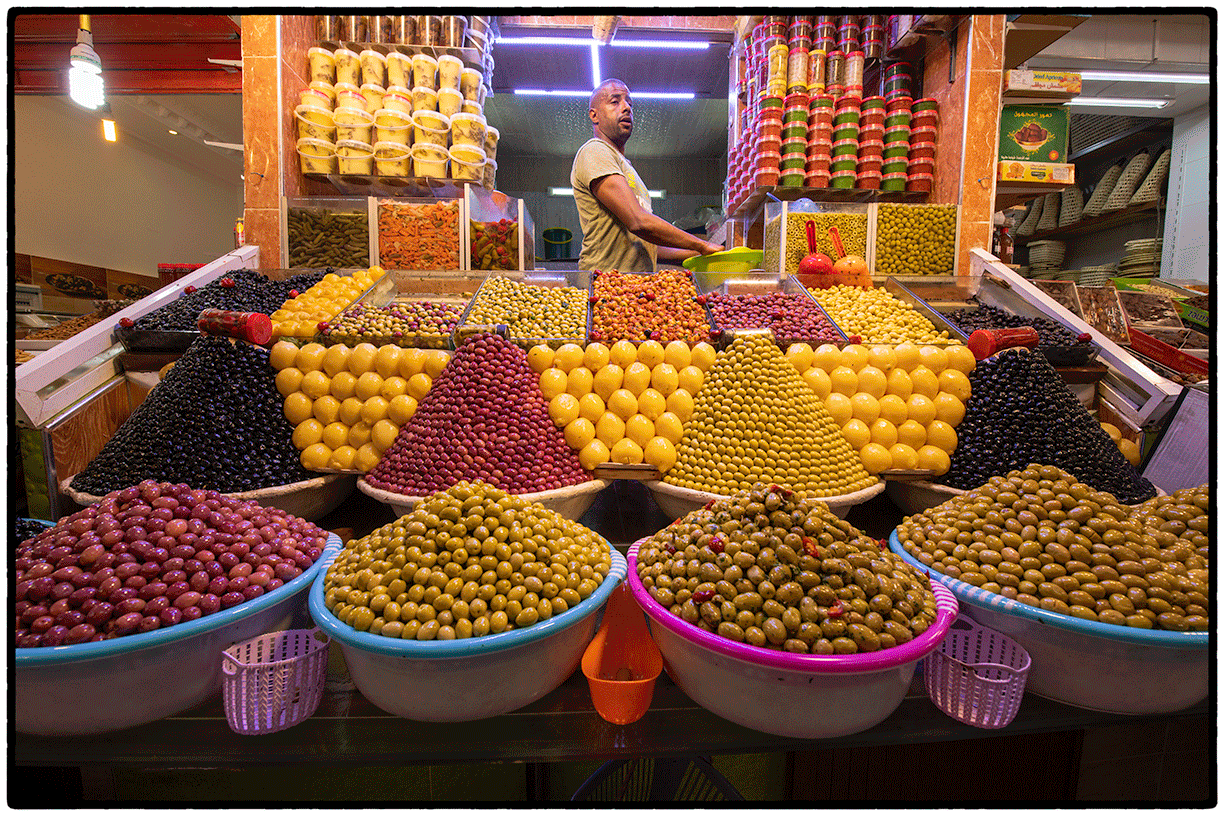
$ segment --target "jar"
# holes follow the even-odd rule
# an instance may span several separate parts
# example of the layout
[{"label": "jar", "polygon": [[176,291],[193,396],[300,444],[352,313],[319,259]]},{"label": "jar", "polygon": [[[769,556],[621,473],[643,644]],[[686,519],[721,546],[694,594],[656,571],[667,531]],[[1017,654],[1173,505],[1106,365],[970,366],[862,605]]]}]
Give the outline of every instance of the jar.
[{"label": "jar", "polygon": [[792,47],[788,53],[787,88],[788,92],[801,91],[806,91],[808,87],[809,65],[809,51],[805,49]]},{"label": "jar", "polygon": [[845,55],[844,67],[845,77],[845,84],[847,88],[856,88],[861,92],[863,87],[865,63],[865,54],[861,51],[854,51]]},{"label": "jar", "polygon": [[387,79],[387,86],[401,86],[410,87],[413,83],[411,56],[398,51],[391,51],[386,57]]},{"label": "jar", "polygon": [[807,86],[810,93],[814,95],[823,92],[826,85],[825,79],[826,75],[826,52],[819,50],[812,50],[809,54]]},{"label": "jar", "polygon": [[361,83],[361,70],[359,54],[347,48],[338,48],[334,53],[336,84],[348,84],[356,86]]},{"label": "jar", "polygon": [[844,79],[845,57],[844,53],[840,51],[835,50],[827,53],[826,64],[826,86],[835,86],[842,87],[846,84]]},{"label": "jar", "polygon": [[335,149],[339,173],[343,175],[374,175],[374,152],[371,143],[356,140],[338,140]]},{"label": "jar", "polygon": [[437,60],[427,54],[420,53],[413,55],[411,62],[412,67],[413,87],[420,87],[429,88],[433,90],[437,90]]},{"label": "jar", "polygon": [[340,19],[338,15],[315,15],[315,39],[320,42],[327,41],[334,41],[338,40],[339,26]]},{"label": "jar", "polygon": [[440,18],[440,41],[436,44],[446,47],[453,47],[457,48],[463,46],[467,27],[467,16],[447,15]]},{"label": "jar", "polygon": [[[884,29],[883,25],[870,24],[863,29],[863,33],[862,48],[867,59],[878,59],[883,55],[885,47],[884,34]],[[873,17],[869,19],[877,19],[877,17]]]},{"label": "jar", "polygon": [[410,15],[396,15],[392,17],[393,25],[393,34],[394,42],[405,45],[416,44],[416,18]]},{"label": "jar", "polygon": [[334,53],[328,49],[315,46],[308,50],[308,56],[309,72],[311,81],[334,83],[336,78],[336,69]]},{"label": "jar", "polygon": [[789,56],[789,49],[785,44],[780,43],[771,47],[768,53],[768,75],[767,88],[772,92],[780,93],[784,91],[786,86]]},{"label": "jar", "polygon": [[396,43],[393,22],[394,18],[390,15],[370,15],[369,28],[370,42],[378,44],[392,44]]},{"label": "jar", "polygon": [[415,15],[415,23],[417,44],[435,46],[440,44],[441,34],[441,17],[436,15]]},{"label": "jar", "polygon": [[358,55],[361,67],[362,84],[372,84],[382,87],[387,85],[386,57],[381,52],[370,49],[365,49]]},{"label": "jar", "polygon": [[791,23],[788,30],[788,34],[791,39],[800,38],[811,38],[813,29],[810,17],[795,17]]},{"label": "jar", "polygon": [[367,41],[367,17],[363,15],[339,15],[338,39],[347,42],[363,43]]},{"label": "jar", "polygon": [[838,41],[845,44],[849,47],[841,49],[847,51],[856,51],[861,49],[861,30],[857,16],[844,16],[840,18],[838,29]]}]

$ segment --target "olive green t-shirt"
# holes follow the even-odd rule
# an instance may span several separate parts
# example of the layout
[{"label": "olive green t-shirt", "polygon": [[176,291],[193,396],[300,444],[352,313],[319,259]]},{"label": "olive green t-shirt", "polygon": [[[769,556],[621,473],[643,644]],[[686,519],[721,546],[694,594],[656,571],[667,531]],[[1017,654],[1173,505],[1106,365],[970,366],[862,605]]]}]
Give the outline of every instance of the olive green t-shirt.
[{"label": "olive green t-shirt", "polygon": [[654,273],[658,247],[635,236],[592,194],[590,186],[593,181],[612,174],[622,175],[645,211],[652,212],[647,186],[628,160],[610,144],[594,136],[578,150],[573,163],[570,179],[583,233],[582,245],[578,265],[581,270],[601,270],[616,269],[627,272]]}]

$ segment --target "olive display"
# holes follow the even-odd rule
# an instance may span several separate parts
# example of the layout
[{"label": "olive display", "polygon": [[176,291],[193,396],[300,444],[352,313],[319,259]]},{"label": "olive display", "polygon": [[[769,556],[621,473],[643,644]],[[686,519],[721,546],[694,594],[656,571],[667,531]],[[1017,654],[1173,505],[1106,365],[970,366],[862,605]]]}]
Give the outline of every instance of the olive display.
[{"label": "olive display", "polygon": [[591,299],[593,306],[591,340],[611,343],[622,339],[637,343],[649,339],[666,344],[675,340],[696,343],[708,340],[711,328],[703,297],[699,296],[688,270],[664,268],[653,274],[641,275],[611,270],[592,272]]},{"label": "olive display", "polygon": [[96,496],[146,480],[184,484],[225,493],[246,491],[306,480],[311,475],[301,467],[292,439],[293,429],[284,416],[267,349],[240,342],[200,335],[177,362],[71,483],[73,489]]},{"label": "olive display", "polygon": [[936,602],[928,578],[833,513],[815,497],[777,486],[757,484],[728,498],[714,501],[655,534],[640,547],[636,561],[637,575],[654,600],[685,621],[729,639],[769,649],[830,655],[877,651],[908,642],[925,631],[937,618]]},{"label": "olive display", "polygon": [[20,349],[14,349],[14,357],[15,363],[19,365],[34,359],[35,355],[27,351]]},{"label": "olive display", "polygon": [[863,288],[841,284],[812,292],[822,307],[846,335],[858,335],[862,342],[881,343],[899,343],[905,341],[929,344],[958,342],[949,339],[947,330],[937,330],[928,318],[882,288],[872,287]]},{"label": "olive display", "polygon": [[64,339],[69,338],[100,321],[130,305],[131,301],[108,300],[103,302],[93,312],[64,321],[53,327],[31,332],[24,339],[35,340]]},{"label": "olive display", "polygon": [[319,558],[327,541],[327,531],[283,511],[181,484],[160,483],[149,480],[110,493],[92,505],[66,517],[17,548],[14,564],[15,645],[20,648],[63,646],[136,635],[198,619],[250,601],[296,578]]},{"label": "olive display", "polygon": [[327,570],[323,584],[325,605],[340,621],[360,631],[405,640],[447,640],[477,637],[528,627],[578,606],[600,586],[612,567],[610,544],[592,531],[545,508],[481,482],[463,481],[427,497],[410,513],[360,539],[350,541]]},{"label": "olive display", "polygon": [[950,577],[1029,605],[1088,620],[1140,628],[1203,631],[1208,628],[1210,494],[1206,485],[1152,500],[1136,508],[1124,506],[1109,492],[1095,490],[1057,467],[1032,463],[1023,469],[992,477],[980,487],[903,521],[896,531],[899,541],[914,558]]},{"label": "olive display", "polygon": [[497,334],[477,333],[465,339],[419,403],[377,465],[365,477],[376,488],[413,496],[425,496],[464,480],[478,480],[514,493],[531,493],[579,484],[591,480],[549,416],[547,404],[523,350]]},{"label": "olive display", "polygon": [[444,347],[460,319],[463,307],[457,304],[412,300],[398,300],[383,306],[355,304],[328,323],[321,333],[326,345],[341,343],[353,346],[363,342],[370,342],[376,345],[394,344],[401,346]]},{"label": "olive display", "polygon": [[765,332],[736,336],[728,348],[718,354],[695,398],[692,417],[684,425],[684,435],[677,447],[677,464],[663,477],[668,484],[725,495],[748,488],[757,482],[776,483],[820,497],[841,495],[872,486],[878,480],[866,472],[860,459],[822,403],[775,344],[769,334]]},{"label": "olive display", "polygon": [[766,224],[764,245],[763,268],[771,271],[777,270],[786,275],[796,275],[801,260],[809,254],[805,223],[809,221],[816,223],[815,234],[817,250],[835,260],[839,259],[839,254],[829,234],[829,228],[836,227],[846,254],[867,258],[866,244],[868,221],[867,213],[788,213],[786,247],[779,253],[781,238],[781,214]]},{"label": "olive display", "polygon": [[706,297],[712,315],[719,329],[767,328],[771,330],[782,345],[795,340],[808,340],[815,343],[835,343],[841,340],[835,328],[813,298],[806,293],[776,292],[761,294],[746,294],[732,295],[713,292]]},{"label": "olive display", "polygon": [[354,302],[369,288],[386,274],[384,269],[376,266],[368,269],[356,269],[351,275],[341,276],[333,272],[327,272],[320,281],[304,291],[293,290],[290,298],[270,315],[274,337],[290,336],[300,338],[310,338],[326,328],[329,320]]},{"label": "olive display", "polygon": [[243,312],[256,312],[271,315],[289,299],[292,291],[305,291],[320,281],[328,270],[297,274],[282,281],[275,281],[249,269],[238,269],[226,273],[221,277],[197,289],[189,286],[175,301],[135,320],[132,326],[134,330],[165,331],[196,331],[199,313],[207,308]]},{"label": "olive display", "polygon": [[876,239],[875,275],[927,275],[950,274],[954,271],[957,222],[957,206],[934,204],[897,204],[879,203],[878,208]]},{"label": "olive display", "polygon": [[938,482],[960,489],[973,489],[985,483],[988,479],[1037,462],[1061,468],[1094,489],[1108,491],[1126,504],[1138,503],[1156,495],[1155,487],[1135,470],[1097,420],[1084,407],[1041,352],[1019,347],[1006,350],[979,362],[969,377],[971,388],[964,418],[957,429],[959,443],[951,458],[951,467]]},{"label": "olive display", "polygon": [[295,268],[368,268],[370,264],[368,215],[364,212],[340,212],[324,209],[289,207],[287,215],[288,266]]},{"label": "olive display", "polygon": [[26,540],[38,535],[47,529],[45,525],[36,520],[19,517],[14,517],[14,541],[19,544],[24,543]]},{"label": "olive display", "polygon": [[587,292],[575,287],[549,287],[520,283],[507,277],[495,276],[486,279],[471,302],[465,323],[475,325],[508,325],[510,337],[533,339],[554,338],[585,339],[587,318]]},{"label": "olive display", "polygon": [[1040,317],[1023,317],[993,306],[982,303],[974,296],[970,301],[978,305],[974,308],[959,309],[946,314],[947,319],[967,334],[979,329],[998,329],[1030,326],[1035,329],[1039,338],[1037,348],[1079,346],[1078,334],[1049,319]]}]

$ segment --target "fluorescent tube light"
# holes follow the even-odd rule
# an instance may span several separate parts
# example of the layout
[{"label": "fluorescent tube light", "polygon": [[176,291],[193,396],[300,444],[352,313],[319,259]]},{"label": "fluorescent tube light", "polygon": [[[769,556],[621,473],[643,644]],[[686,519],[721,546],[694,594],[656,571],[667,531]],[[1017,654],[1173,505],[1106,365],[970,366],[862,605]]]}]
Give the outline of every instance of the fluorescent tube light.
[{"label": "fluorescent tube light", "polygon": [[[540,96],[588,97],[592,91],[582,90],[554,90],[532,89],[516,89],[512,92],[517,95]],[[691,100],[696,98],[695,92],[643,92],[631,90],[631,96],[634,100],[645,99],[660,99]]]},{"label": "fluorescent tube light", "polygon": [[590,49],[592,72],[592,88],[598,87],[602,81],[601,67],[599,53],[599,46],[593,44]]},{"label": "fluorescent tube light", "polygon": [[1112,81],[1146,83],[1197,84],[1209,84],[1211,80],[1210,74],[1173,73],[1112,71],[1078,71],[1083,81]]},{"label": "fluorescent tube light", "polygon": [[[572,187],[550,187],[547,189],[550,196],[570,196],[574,193]],[[666,190],[648,190],[649,197],[662,199],[666,197]]]},{"label": "fluorescent tube light", "polygon": [[108,119],[102,119],[103,131],[103,136],[106,141],[111,142],[117,142],[116,124],[114,120]]},{"label": "fluorescent tube light", "polygon": [[[578,46],[599,45],[598,41],[589,37],[527,36],[520,37],[500,37],[495,42],[499,45],[545,45]],[[626,48],[645,48],[679,50],[707,50],[712,43],[701,41],[680,41],[651,39],[627,40],[612,40],[609,46]]]},{"label": "fluorescent tube light", "polygon": [[168,129],[168,133],[172,135],[178,135],[178,130]]},{"label": "fluorescent tube light", "polygon": [[1086,97],[1082,96],[1069,99],[1066,104],[1077,106],[1108,107],[1135,108],[1164,108],[1175,100],[1169,99],[1134,98],[1104,97]]}]

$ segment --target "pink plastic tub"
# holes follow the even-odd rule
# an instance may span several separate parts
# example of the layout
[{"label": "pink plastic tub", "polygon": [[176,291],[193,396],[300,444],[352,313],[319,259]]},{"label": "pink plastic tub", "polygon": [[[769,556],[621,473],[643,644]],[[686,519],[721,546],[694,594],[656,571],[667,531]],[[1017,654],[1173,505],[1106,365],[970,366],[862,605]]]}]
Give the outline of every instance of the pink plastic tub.
[{"label": "pink plastic tub", "polygon": [[908,689],[918,662],[938,648],[959,610],[955,596],[937,581],[930,582],[937,601],[937,620],[922,634],[907,643],[872,653],[849,655],[792,654],[736,642],[687,623],[654,601],[636,574],[636,555],[644,539],[634,543],[628,551],[628,585],[650,621],[652,635],[664,656],[666,669],[678,686],[699,705],[730,721],[770,734],[805,739],[835,737],[861,732],[881,722],[896,710]]}]

